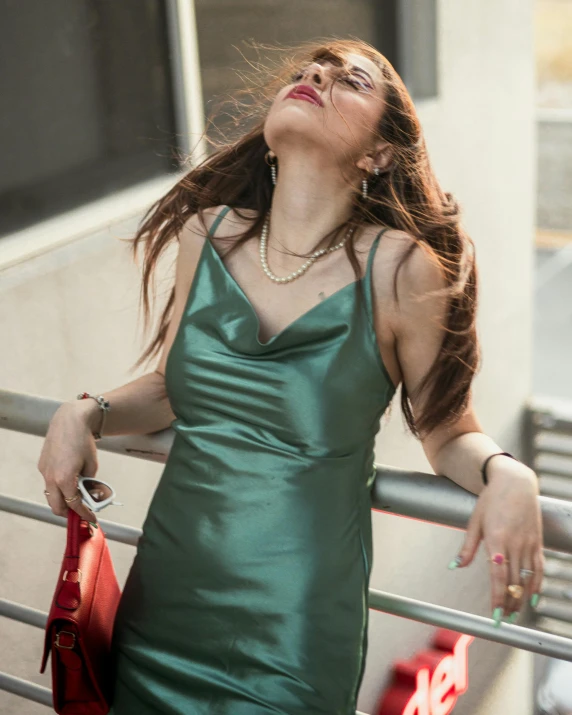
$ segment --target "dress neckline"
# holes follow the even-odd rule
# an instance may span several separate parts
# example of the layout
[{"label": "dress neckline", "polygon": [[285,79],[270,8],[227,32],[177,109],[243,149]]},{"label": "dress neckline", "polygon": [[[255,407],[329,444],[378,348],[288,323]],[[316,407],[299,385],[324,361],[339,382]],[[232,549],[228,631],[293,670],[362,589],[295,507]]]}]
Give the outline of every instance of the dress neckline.
[{"label": "dress neckline", "polygon": [[355,288],[357,284],[363,281],[365,276],[351,282],[340,288],[315,305],[311,307],[296,318],[276,334],[272,336],[265,342],[260,341],[260,330],[261,326],[259,316],[252,303],[244,291],[235,278],[228,269],[222,258],[212,243],[210,237],[206,236],[205,240],[209,247],[209,250],[227,278],[236,290],[249,309],[254,319],[256,327],[255,334],[255,341],[261,347],[268,347],[316,313],[321,307],[331,302],[335,299],[346,294],[350,288]]}]

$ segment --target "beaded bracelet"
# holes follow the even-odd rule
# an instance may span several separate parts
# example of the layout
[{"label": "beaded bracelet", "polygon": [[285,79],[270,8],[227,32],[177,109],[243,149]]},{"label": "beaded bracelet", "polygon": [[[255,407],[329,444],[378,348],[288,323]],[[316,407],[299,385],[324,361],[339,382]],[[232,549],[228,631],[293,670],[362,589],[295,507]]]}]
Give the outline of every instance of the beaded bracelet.
[{"label": "beaded bracelet", "polygon": [[102,412],[102,419],[99,430],[94,433],[94,437],[96,441],[100,440],[102,437],[103,429],[107,413],[110,409],[110,404],[102,395],[96,396],[90,394],[86,392],[84,392],[77,395],[78,400],[90,398],[94,399],[97,403],[99,407]]},{"label": "beaded bracelet", "polygon": [[488,479],[486,473],[486,468],[489,461],[492,457],[499,455],[504,455],[512,458],[518,461],[513,455],[507,452],[497,452],[499,453],[494,453],[489,456],[485,460],[481,469],[482,478],[485,485],[489,484],[488,483]]}]

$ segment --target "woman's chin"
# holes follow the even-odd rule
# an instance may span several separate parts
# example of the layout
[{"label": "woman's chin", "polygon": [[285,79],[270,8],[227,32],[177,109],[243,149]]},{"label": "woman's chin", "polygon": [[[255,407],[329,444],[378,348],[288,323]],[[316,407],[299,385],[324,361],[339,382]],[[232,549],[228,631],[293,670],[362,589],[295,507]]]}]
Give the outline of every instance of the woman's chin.
[{"label": "woman's chin", "polygon": [[264,128],[264,135],[268,144],[274,148],[280,144],[307,143],[314,146],[319,145],[327,146],[323,123],[306,111],[295,108],[294,110],[281,111],[277,114],[268,118]]}]

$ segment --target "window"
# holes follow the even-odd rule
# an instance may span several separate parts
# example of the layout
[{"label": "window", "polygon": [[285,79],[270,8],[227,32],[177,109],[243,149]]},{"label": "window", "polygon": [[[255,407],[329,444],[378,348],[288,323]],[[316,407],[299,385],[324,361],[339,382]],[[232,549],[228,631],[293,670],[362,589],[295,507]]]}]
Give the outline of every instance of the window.
[{"label": "window", "polygon": [[437,49],[437,15],[436,0],[384,0],[384,2],[374,2],[377,18],[377,33],[379,37],[379,48],[387,57],[399,73],[414,100],[431,98],[438,94]]},{"label": "window", "polygon": [[125,187],[177,169],[175,127],[165,3],[160,0],[27,0],[5,0],[0,10],[0,125],[0,236],[15,231]]}]

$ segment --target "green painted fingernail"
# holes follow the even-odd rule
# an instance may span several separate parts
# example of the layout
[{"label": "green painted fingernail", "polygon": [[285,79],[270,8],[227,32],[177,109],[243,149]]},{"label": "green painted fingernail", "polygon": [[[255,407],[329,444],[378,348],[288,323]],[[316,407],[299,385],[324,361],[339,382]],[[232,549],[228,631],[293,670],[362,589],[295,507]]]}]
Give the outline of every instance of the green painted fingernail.
[{"label": "green painted fingernail", "polygon": [[508,619],[510,623],[515,623],[518,617],[518,611],[512,612]]},{"label": "green painted fingernail", "polygon": [[88,522],[95,528],[99,528],[99,525],[95,522],[90,522],[92,521]]},{"label": "green painted fingernail", "polygon": [[452,570],[453,569],[457,568],[460,564],[462,560],[462,556],[456,556],[448,565],[448,569]]},{"label": "green painted fingernail", "polygon": [[495,627],[499,627],[502,619],[503,613],[503,608],[499,607],[498,607],[494,609],[493,614],[494,623]]},{"label": "green painted fingernail", "polygon": [[534,608],[538,605],[539,599],[540,597],[538,593],[536,593],[532,595],[530,602],[532,607]]}]

